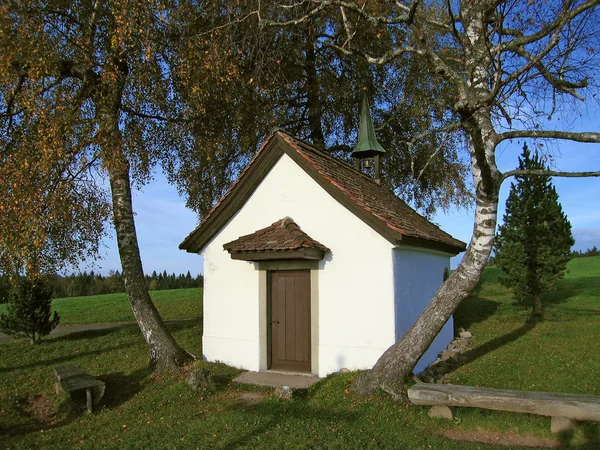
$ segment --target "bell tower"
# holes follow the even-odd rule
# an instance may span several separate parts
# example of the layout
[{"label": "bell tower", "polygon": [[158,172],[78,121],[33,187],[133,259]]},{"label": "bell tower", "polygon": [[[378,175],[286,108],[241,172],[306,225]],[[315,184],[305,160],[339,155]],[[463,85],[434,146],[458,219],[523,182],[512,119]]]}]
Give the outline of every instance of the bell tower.
[{"label": "bell tower", "polygon": [[363,91],[360,110],[360,124],[359,128],[358,141],[352,152],[351,156],[356,158],[356,168],[361,171],[371,168],[374,162],[375,180],[379,185],[381,182],[381,156],[386,152],[376,139],[374,127],[370,112],[366,91]]}]

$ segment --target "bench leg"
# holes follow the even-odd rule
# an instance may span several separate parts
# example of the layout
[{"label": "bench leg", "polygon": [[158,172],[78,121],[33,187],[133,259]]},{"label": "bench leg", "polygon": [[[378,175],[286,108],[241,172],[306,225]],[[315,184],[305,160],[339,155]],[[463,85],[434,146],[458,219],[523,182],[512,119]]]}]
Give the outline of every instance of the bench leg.
[{"label": "bench leg", "polygon": [[553,416],[551,419],[551,433],[558,433],[573,430],[575,427],[576,421],[572,419],[567,417]]},{"label": "bench leg", "polygon": [[88,412],[91,413],[93,412],[93,405],[91,389],[90,388],[86,388],[86,404]]}]

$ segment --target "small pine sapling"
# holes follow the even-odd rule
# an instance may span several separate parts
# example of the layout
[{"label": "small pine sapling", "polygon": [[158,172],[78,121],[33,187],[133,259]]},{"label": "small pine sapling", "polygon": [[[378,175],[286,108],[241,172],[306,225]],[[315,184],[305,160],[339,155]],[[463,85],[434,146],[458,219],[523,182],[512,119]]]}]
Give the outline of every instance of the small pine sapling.
[{"label": "small pine sapling", "polygon": [[61,316],[55,311],[51,313],[51,288],[39,277],[32,278],[24,277],[15,280],[8,297],[7,312],[0,315],[0,330],[9,335],[18,338],[24,337],[29,338],[32,344],[38,344],[42,336],[48,335],[58,324]]}]

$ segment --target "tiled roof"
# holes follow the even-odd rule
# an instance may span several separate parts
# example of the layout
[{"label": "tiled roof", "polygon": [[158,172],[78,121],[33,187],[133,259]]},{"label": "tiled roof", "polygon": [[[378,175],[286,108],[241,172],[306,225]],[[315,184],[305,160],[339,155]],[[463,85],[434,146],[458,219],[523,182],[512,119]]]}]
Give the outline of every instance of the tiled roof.
[{"label": "tiled roof", "polygon": [[224,249],[230,253],[253,252],[261,252],[265,251],[276,252],[282,252],[306,249],[317,249],[328,253],[328,248],[309,236],[289,217],[285,217],[269,226],[253,233],[241,237],[224,245]]},{"label": "tiled roof", "polygon": [[457,253],[464,250],[466,245],[442,230],[419,214],[389,190],[381,186],[368,176],[350,166],[346,163],[323,152],[287,134],[282,133],[283,139],[316,170],[323,180],[340,191],[350,200],[374,218],[384,223],[389,229],[398,234],[398,240],[408,237],[433,242],[437,242],[456,248]]},{"label": "tiled roof", "polygon": [[391,192],[348,164],[296,138],[281,130],[276,130],[268,137],[263,145],[229,190],[203,220],[199,226],[180,244],[180,248],[192,252],[200,252],[236,212],[240,209],[281,156],[285,153],[294,161],[330,195],[394,245],[403,244],[436,249],[455,254],[465,251],[466,244],[454,238],[416,212]]}]

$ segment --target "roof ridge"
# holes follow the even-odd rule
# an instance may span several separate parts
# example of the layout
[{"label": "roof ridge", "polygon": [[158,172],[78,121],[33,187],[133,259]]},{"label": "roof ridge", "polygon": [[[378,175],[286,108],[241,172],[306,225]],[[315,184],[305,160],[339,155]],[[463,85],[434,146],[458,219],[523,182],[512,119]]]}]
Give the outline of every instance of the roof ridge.
[{"label": "roof ridge", "polygon": [[278,129],[274,132],[281,132],[289,137],[293,140],[308,146],[312,150],[310,151],[315,151],[322,155],[328,159],[334,162],[352,170],[352,171],[378,186],[380,186],[375,180],[358,169],[345,161],[340,159],[333,156],[329,153],[324,150],[314,146],[315,145],[303,139],[297,137],[282,129]]},{"label": "roof ridge", "polygon": [[299,245],[305,247],[311,245],[311,239],[291,217],[287,216],[283,219],[281,219],[281,226],[287,230],[294,241]]}]

